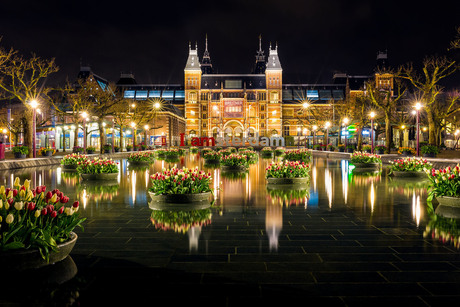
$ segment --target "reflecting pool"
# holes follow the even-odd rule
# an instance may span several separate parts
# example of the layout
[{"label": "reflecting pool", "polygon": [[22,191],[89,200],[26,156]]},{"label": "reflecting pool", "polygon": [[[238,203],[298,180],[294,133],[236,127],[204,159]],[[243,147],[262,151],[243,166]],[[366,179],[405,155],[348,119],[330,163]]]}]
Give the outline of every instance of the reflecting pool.
[{"label": "reflecting pool", "polygon": [[[0,173],[0,184],[11,186],[15,178],[32,180],[31,186],[46,185],[48,190],[58,189],[72,199],[81,201],[80,214],[85,217],[84,230],[76,229],[79,238],[71,255],[76,261],[78,269],[98,281],[82,290],[81,300],[94,295],[103,287],[117,287],[124,280],[118,280],[115,274],[96,270],[114,268],[118,271],[127,268],[133,274],[127,283],[134,287],[145,287],[145,277],[136,267],[168,269],[166,280],[169,285],[178,280],[188,285],[203,285],[229,283],[259,284],[254,293],[255,298],[271,292],[264,285],[285,284],[319,285],[330,282],[324,272],[353,272],[352,281],[359,283],[388,283],[395,271],[405,271],[397,265],[411,259],[404,259],[405,253],[440,254],[451,254],[459,261],[457,249],[448,244],[441,244],[427,227],[434,214],[427,205],[427,179],[391,178],[385,166],[381,169],[357,169],[346,160],[313,157],[309,186],[270,188],[265,183],[265,168],[274,160],[261,158],[244,173],[221,172],[218,165],[205,165],[198,154],[189,154],[175,161],[157,160],[148,167],[130,166],[126,159],[119,160],[120,171],[117,180],[102,182],[83,182],[76,173],[64,171],[59,167],[14,170]],[[212,175],[213,204],[210,208],[164,211],[150,209],[147,190],[150,185],[149,175],[174,166],[203,169]],[[316,295],[327,295],[325,289],[317,290]],[[343,286],[336,296],[359,295],[340,292]],[[414,280],[414,286],[418,292],[419,280]],[[420,286],[420,292],[428,291]],[[350,282],[345,278],[339,282]]]}]

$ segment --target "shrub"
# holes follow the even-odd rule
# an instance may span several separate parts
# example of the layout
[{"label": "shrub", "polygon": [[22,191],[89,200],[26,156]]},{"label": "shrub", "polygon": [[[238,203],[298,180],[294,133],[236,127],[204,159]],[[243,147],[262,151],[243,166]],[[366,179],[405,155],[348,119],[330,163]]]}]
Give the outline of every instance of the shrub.
[{"label": "shrub", "polygon": [[421,147],[420,150],[422,153],[423,154],[431,153],[432,154],[438,154],[440,150],[439,149],[437,146],[431,145],[425,145]]},{"label": "shrub", "polygon": [[25,155],[29,154],[29,148],[28,146],[20,145],[21,146],[16,146],[12,148],[12,152],[15,153],[19,153],[24,155],[25,153]]}]

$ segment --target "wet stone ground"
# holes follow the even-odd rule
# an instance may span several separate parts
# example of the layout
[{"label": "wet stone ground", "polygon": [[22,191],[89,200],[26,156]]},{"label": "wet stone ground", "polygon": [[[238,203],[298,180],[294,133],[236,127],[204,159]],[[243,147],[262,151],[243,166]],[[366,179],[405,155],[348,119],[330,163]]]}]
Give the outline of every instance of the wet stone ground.
[{"label": "wet stone ground", "polygon": [[[336,306],[378,306],[399,305],[422,306],[457,305],[460,297],[460,252],[453,244],[423,235],[433,215],[426,202],[426,181],[390,178],[386,169],[360,172],[345,160],[314,158],[308,189],[267,190],[263,171],[271,160],[261,159],[249,169],[247,174],[223,174],[218,167],[204,165],[198,155],[189,155],[176,162],[157,161],[148,168],[131,168],[125,160],[120,160],[120,178],[114,183],[87,183],[57,167],[26,169],[0,173],[0,184],[9,185],[14,176],[31,179],[33,184],[46,184],[49,189],[58,188],[72,199],[79,199],[81,204],[80,215],[85,217],[84,230],[76,229],[79,237],[70,257],[63,262],[35,271],[2,276],[0,304],[11,305],[99,306],[108,304],[137,306],[164,304],[175,306],[197,303],[202,306],[277,306],[290,302],[302,302],[313,306],[326,304]],[[212,174],[215,202],[201,226],[185,227],[185,231],[176,231],[151,222],[153,211],[149,206],[149,175],[173,165],[202,168]]]}]

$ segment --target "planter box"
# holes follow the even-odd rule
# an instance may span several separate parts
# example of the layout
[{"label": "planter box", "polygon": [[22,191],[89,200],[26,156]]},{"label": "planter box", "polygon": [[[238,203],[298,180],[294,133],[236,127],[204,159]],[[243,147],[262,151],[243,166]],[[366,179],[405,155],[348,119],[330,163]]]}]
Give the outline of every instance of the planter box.
[{"label": "planter box", "polygon": [[118,177],[118,173],[101,173],[99,174],[80,174],[81,178],[85,180],[116,180]]},{"label": "planter box", "polygon": [[18,153],[14,153],[14,157],[17,159],[23,159],[27,157],[27,155],[25,154]]},{"label": "planter box", "polygon": [[381,155],[384,154],[385,151],[383,150],[377,150],[376,153],[377,154]]},{"label": "planter box", "polygon": [[271,158],[273,157],[273,153],[272,152],[268,153],[266,152],[262,152],[261,155],[263,158]]},{"label": "planter box", "polygon": [[422,155],[424,156],[422,157],[426,157],[435,158],[436,157],[436,153],[426,153]]},{"label": "planter box", "polygon": [[396,177],[427,177],[427,174],[423,171],[392,171],[393,176]]},{"label": "planter box", "polygon": [[58,245],[59,252],[50,252],[49,262],[43,259],[38,249],[20,249],[3,252],[0,253],[0,262],[8,265],[8,270],[15,271],[22,271],[30,269],[35,269],[59,262],[65,259],[70,253],[74,246],[76,242],[78,237],[76,233],[72,232],[70,234],[70,240]]},{"label": "planter box", "polygon": [[212,164],[216,164],[220,163],[220,159],[204,159],[204,162],[207,163]]},{"label": "planter box", "polygon": [[436,196],[436,200],[438,201],[440,205],[454,207],[459,207],[460,209],[460,197],[442,196]]},{"label": "planter box", "polygon": [[357,168],[379,168],[381,164],[379,163],[351,163]]},{"label": "planter box", "polygon": [[130,148],[126,148],[126,151],[130,152],[132,149]]},{"label": "planter box", "polygon": [[53,152],[51,151],[46,151],[44,155],[45,156],[52,156],[53,154]]},{"label": "planter box", "polygon": [[275,178],[269,177],[271,178],[266,178],[267,182],[267,184],[271,185],[275,185],[279,184],[283,185],[288,184],[306,184],[309,182],[309,178],[305,177],[293,178]]},{"label": "planter box", "polygon": [[[156,195],[149,191],[148,193],[151,198],[153,203],[174,203],[181,204],[188,203],[205,202],[209,202],[212,194],[210,192],[191,194],[176,194]],[[157,207],[158,210],[162,210],[160,209]]]},{"label": "planter box", "polygon": [[92,154],[95,152],[92,150],[87,150],[87,154]]},{"label": "planter box", "polygon": [[402,155],[408,157],[412,157],[413,155],[411,151],[404,151],[403,150]]},{"label": "planter box", "polygon": [[128,159],[129,165],[133,165],[140,166],[144,165],[146,166],[154,162],[155,161],[129,161]]},{"label": "planter box", "polygon": [[345,152],[345,149],[343,148],[339,148],[338,151],[341,152]]}]

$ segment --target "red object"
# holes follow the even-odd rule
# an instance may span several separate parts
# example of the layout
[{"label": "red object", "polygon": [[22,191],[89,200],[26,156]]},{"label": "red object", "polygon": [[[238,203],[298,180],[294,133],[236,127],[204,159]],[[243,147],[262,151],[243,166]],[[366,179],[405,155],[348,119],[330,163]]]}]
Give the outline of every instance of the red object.
[{"label": "red object", "polygon": [[166,146],[167,145],[166,142],[166,136],[161,136],[161,144],[162,146]]}]

